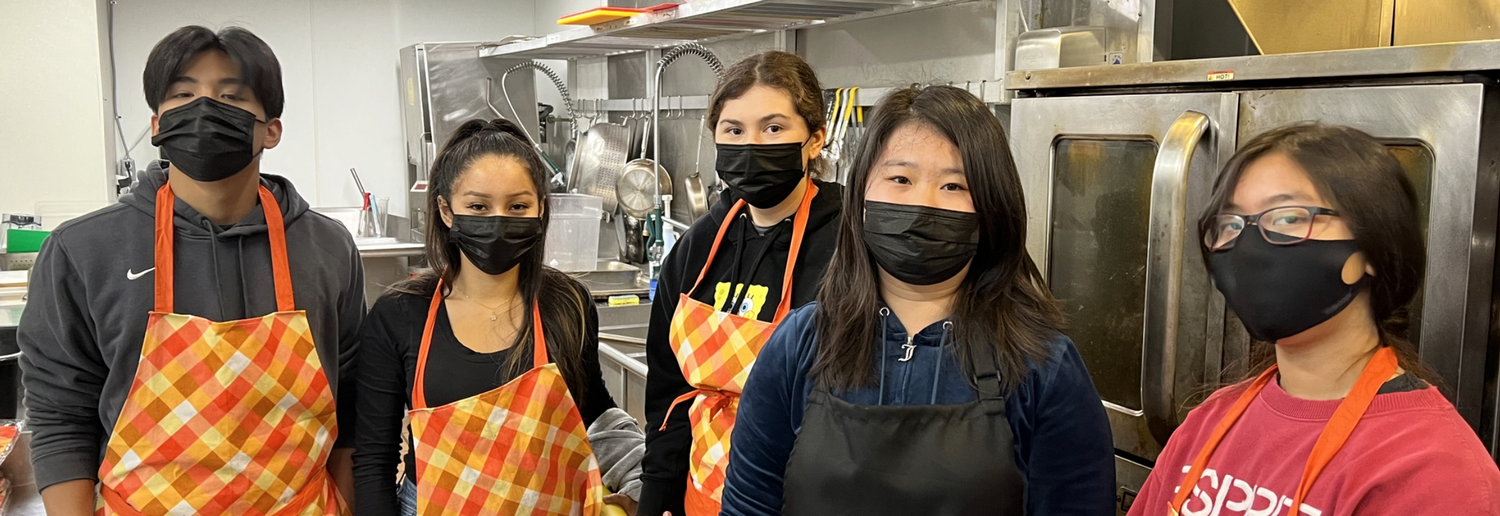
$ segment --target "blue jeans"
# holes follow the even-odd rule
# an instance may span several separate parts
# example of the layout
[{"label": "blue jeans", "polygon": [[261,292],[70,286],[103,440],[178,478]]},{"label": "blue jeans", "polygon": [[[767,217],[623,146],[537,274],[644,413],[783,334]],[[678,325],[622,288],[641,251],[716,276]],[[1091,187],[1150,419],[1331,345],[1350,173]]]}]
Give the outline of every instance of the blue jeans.
[{"label": "blue jeans", "polygon": [[402,516],[416,516],[417,512],[417,489],[415,484],[412,479],[408,477],[401,484],[398,490],[398,498],[400,502]]}]

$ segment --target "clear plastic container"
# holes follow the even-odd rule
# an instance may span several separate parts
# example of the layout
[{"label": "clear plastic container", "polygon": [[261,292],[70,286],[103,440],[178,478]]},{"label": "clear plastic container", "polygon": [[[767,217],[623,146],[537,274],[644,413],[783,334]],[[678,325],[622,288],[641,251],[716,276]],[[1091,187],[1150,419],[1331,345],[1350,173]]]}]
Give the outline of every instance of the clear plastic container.
[{"label": "clear plastic container", "polygon": [[550,266],[562,271],[572,272],[591,271],[597,269],[600,226],[603,202],[602,197],[578,194],[552,194],[549,201],[550,219],[546,243],[545,261]]}]

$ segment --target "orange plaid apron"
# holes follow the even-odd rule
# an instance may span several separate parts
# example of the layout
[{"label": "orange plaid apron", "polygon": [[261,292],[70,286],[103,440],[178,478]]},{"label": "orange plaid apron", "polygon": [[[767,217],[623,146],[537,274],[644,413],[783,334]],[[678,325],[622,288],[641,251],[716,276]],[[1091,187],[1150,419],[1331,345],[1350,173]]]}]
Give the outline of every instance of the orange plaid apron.
[{"label": "orange plaid apron", "polygon": [[[715,516],[719,514],[727,468],[731,434],[736,417],[740,394],[756,357],[779,323],[791,309],[793,271],[806,229],[811,202],[818,192],[817,187],[809,181],[807,192],[795,215],[791,245],[786,263],[780,301],[772,321],[764,322],[719,310],[715,307],[692,299],[691,295],[702,282],[736,213],[746,205],[744,200],[737,201],[729,211],[720,227],[709,255],[693,287],[679,297],[679,302],[671,322],[669,338],[686,380],[696,389],[674,400],[662,425],[663,431],[671,411],[684,401],[692,400],[689,416],[693,441],[689,458],[690,471],[685,506],[688,516]],[[729,297],[734,298],[735,286],[731,284]]]},{"label": "orange plaid apron", "polygon": [[170,313],[174,306],[173,211],[175,196],[168,184],[157,191],[155,242],[155,308],[150,314],[138,369],[128,396],[108,442],[100,472],[101,514],[140,515],[144,514],[335,515],[342,511],[338,493],[325,468],[337,431],[334,398],[311,334],[306,313],[295,309],[283,221],[277,201],[264,186],[258,192],[269,230],[277,311],[264,317],[219,323],[195,316]]},{"label": "orange plaid apron", "polygon": [[[1341,403],[1322,431],[1311,452],[1287,515],[1301,515],[1301,507],[1314,482],[1346,442],[1380,389],[1398,370],[1398,359],[1392,347],[1382,346],[1367,364],[1351,390]],[[1255,380],[1238,398],[1210,435],[1180,485],[1166,512],[1169,516],[1178,516],[1186,506],[1188,499],[1197,488],[1200,478],[1217,446],[1262,390],[1277,377],[1277,366],[1273,365]]]},{"label": "orange plaid apron", "polygon": [[539,308],[533,302],[534,368],[501,387],[439,407],[428,408],[424,391],[426,364],[434,323],[443,300],[441,283],[430,306],[420,348],[409,415],[414,444],[418,515],[471,514],[599,516],[603,507],[604,488],[597,460],[592,450],[581,415],[556,365],[549,363]]}]

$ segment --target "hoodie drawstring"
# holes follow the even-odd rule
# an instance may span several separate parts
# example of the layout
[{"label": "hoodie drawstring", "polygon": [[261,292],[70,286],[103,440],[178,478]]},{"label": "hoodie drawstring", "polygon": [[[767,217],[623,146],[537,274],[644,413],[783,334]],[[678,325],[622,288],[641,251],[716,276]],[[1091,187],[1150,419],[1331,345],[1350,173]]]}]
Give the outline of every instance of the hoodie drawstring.
[{"label": "hoodie drawstring", "polygon": [[[211,261],[213,268],[213,278],[217,281],[221,277],[220,266],[217,250],[219,231],[218,227],[210,221],[205,220],[203,225],[210,233],[210,242],[209,240],[210,253],[212,257]],[[215,293],[215,297],[218,303],[218,313],[221,319],[226,320],[232,320],[226,312],[226,306],[224,301],[222,288],[214,288]]]},{"label": "hoodie drawstring", "polygon": [[[944,353],[939,353],[937,358],[932,385],[930,404],[936,404],[937,395],[941,368],[944,357]],[[943,324],[943,332],[939,347],[940,352],[945,349],[951,329],[953,325],[951,321],[945,321]]]},{"label": "hoodie drawstring", "polygon": [[889,308],[883,307],[879,310],[881,327],[881,351],[879,356],[880,370],[880,376],[877,406],[883,405],[885,391],[884,387],[886,374],[886,354],[888,345],[887,340],[887,319],[890,314]]},{"label": "hoodie drawstring", "polygon": [[238,249],[238,258],[242,300],[242,312],[241,317],[248,318],[252,312],[249,295],[248,281],[245,276],[244,243],[244,235],[236,237]]},{"label": "hoodie drawstring", "polygon": [[741,213],[738,217],[741,223],[739,230],[734,260],[731,265],[729,281],[729,287],[730,291],[726,293],[725,304],[718,309],[722,312],[737,313],[736,307],[732,303],[733,299],[737,293],[733,291],[739,283],[739,265],[743,256],[746,238],[746,222],[747,214]]},{"label": "hoodie drawstring", "polygon": [[[771,249],[775,246],[783,226],[779,224],[773,227],[766,235],[767,241],[760,249],[755,259],[751,262],[749,271],[741,278],[740,269],[743,265],[741,259],[746,240],[746,227],[751,223],[747,220],[742,220],[739,243],[736,253],[735,261],[732,266],[731,293],[728,308],[720,310],[738,315],[743,312],[741,305],[748,295],[749,282],[753,281],[760,266]],[[747,214],[742,214],[741,218],[748,218]],[[794,265],[786,264],[787,268]],[[788,292],[781,295],[790,295]]]}]

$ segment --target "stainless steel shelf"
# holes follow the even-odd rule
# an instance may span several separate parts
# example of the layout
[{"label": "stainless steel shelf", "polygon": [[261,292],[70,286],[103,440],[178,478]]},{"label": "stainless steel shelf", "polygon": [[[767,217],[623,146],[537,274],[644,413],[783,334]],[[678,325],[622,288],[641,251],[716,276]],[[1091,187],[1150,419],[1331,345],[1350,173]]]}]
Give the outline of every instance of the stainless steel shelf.
[{"label": "stainless steel shelf", "polygon": [[561,59],[602,56],[675,46],[687,42],[856,20],[976,0],[703,0],[686,2],[674,8],[591,26],[566,29],[546,36],[482,49],[481,57],[501,56],[539,59]]},{"label": "stainless steel shelf", "polygon": [[[583,112],[614,111],[633,111],[650,110],[650,98],[625,98],[623,99],[575,99],[576,109]],[[949,85],[967,90],[987,103],[1000,103],[1003,88],[999,80],[954,82]],[[659,106],[663,113],[678,110],[698,110],[707,109],[710,99],[709,95],[686,95],[682,96],[666,96],[659,99]],[[874,107],[883,96],[898,88],[892,87],[861,87],[856,95],[856,104],[863,107]]]},{"label": "stainless steel shelf", "polygon": [[1075,88],[1111,88],[1170,85],[1221,86],[1234,89],[1233,84],[1249,81],[1393,76],[1500,70],[1500,40],[1344,50],[1308,53],[1184,60],[1109,66],[1097,66],[1008,72],[1005,87],[1015,91]]}]

